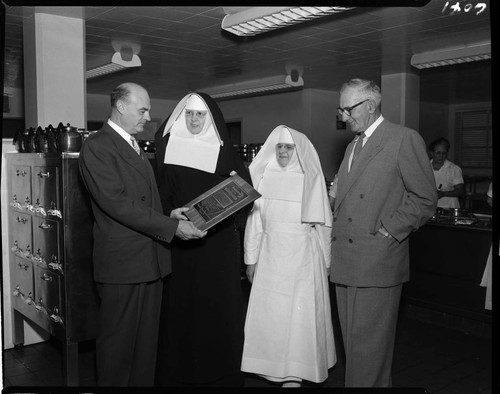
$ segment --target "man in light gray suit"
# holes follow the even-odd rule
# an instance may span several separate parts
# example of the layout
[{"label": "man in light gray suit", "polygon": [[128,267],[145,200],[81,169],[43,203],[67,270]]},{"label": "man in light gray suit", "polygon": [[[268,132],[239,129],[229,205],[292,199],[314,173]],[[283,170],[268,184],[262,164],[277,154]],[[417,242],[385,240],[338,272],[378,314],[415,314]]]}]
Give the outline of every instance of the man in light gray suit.
[{"label": "man in light gray suit", "polygon": [[337,111],[357,136],[347,147],[344,158],[339,169],[337,191],[334,203],[331,274],[329,279],[335,283],[335,287],[340,324],[346,353],[345,387],[392,387],[391,372],[398,310],[403,283],[409,280],[409,235],[425,223],[435,212],[437,201],[437,193],[433,174],[423,138],[414,130],[391,123],[381,115],[381,89],[372,81],[353,79],[343,85],[340,91],[340,106]]}]

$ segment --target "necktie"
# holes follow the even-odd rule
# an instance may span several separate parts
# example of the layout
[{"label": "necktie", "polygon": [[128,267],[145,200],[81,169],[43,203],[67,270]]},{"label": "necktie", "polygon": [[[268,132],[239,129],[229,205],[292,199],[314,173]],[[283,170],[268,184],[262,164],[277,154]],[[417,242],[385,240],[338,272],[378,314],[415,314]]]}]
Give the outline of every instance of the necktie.
[{"label": "necktie", "polygon": [[351,163],[351,167],[357,158],[363,146],[363,140],[365,136],[365,132],[361,132],[358,137],[354,151]]},{"label": "necktie", "polygon": [[136,140],[135,137],[131,136],[130,138],[132,146],[136,152],[136,153],[140,155],[141,153],[140,154],[140,149],[139,145],[138,145]]}]

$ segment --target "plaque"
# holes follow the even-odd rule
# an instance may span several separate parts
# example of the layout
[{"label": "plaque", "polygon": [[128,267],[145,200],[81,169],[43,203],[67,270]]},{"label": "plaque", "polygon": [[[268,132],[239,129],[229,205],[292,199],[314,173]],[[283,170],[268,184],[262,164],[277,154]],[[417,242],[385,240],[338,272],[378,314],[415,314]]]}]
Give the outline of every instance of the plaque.
[{"label": "plaque", "polygon": [[197,228],[203,231],[209,229],[229,216],[255,200],[261,196],[255,189],[242,178],[236,174],[228,178],[190,202],[186,206],[191,208],[184,213],[193,223]]}]

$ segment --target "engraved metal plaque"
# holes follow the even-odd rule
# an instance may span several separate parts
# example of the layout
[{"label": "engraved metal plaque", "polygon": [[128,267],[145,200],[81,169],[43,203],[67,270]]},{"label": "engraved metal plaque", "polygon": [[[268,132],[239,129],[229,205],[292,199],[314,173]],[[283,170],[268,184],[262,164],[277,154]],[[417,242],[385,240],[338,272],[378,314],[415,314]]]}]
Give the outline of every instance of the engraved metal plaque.
[{"label": "engraved metal plaque", "polygon": [[230,177],[185,205],[190,208],[185,214],[193,223],[196,227],[203,231],[209,229],[229,216],[255,200],[261,196],[255,189],[237,174]]}]

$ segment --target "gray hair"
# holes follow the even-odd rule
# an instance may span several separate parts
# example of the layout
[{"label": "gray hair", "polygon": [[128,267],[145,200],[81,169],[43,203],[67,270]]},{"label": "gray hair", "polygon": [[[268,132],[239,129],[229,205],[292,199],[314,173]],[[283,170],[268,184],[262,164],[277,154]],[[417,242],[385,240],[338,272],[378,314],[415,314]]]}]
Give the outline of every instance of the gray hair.
[{"label": "gray hair", "polygon": [[381,89],[374,81],[357,78],[355,78],[343,84],[340,90],[340,95],[347,89],[352,89],[356,90],[367,99],[372,99],[375,103],[376,107],[380,107],[381,99]]}]

